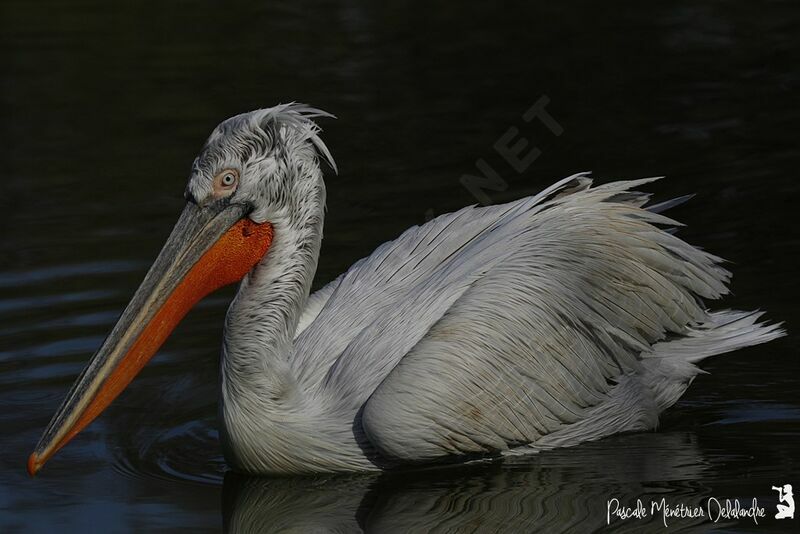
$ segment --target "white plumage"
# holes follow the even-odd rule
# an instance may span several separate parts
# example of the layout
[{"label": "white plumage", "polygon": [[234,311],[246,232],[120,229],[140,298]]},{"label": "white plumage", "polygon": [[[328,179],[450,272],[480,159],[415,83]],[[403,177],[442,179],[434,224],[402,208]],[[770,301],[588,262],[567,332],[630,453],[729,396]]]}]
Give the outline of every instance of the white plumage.
[{"label": "white plumage", "polygon": [[255,473],[373,470],[415,462],[519,453],[574,444],[620,432],[655,428],[659,413],[674,403],[700,370],[694,365],[703,358],[783,336],[779,326],[758,323],[759,313],[707,310],[703,302],[726,295],[729,276],[717,257],[690,246],[668,230],[680,224],[660,214],[671,202],[647,208],[648,195],[635,191],[653,179],[610,183],[595,187],[586,173],[566,178],[536,196],[497,206],[466,208],[411,229],[352,266],[346,273],[309,297],[321,243],[326,191],[315,151],[331,160],[312,120],[322,112],[290,104],[229,119],[217,129],[197,162],[187,191],[198,199],[208,192],[207,182],[222,164],[244,168],[239,194],[254,204],[253,220],[271,222],[276,235],[268,254],[243,281],[227,315],[222,363],[222,436],[227,458],[238,469]]}]

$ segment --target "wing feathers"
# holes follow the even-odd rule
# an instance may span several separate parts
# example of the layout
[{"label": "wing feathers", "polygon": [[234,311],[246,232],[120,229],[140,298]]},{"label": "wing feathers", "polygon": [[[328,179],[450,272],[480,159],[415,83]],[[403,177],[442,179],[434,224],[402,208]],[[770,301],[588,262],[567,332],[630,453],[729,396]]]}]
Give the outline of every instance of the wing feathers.
[{"label": "wing feathers", "polygon": [[[672,368],[678,374],[697,371],[685,355],[681,361],[651,357],[670,345],[680,354],[702,347],[705,354],[771,339],[778,330],[753,330],[756,318],[736,316],[726,326],[719,324],[723,317],[707,313],[703,301],[726,295],[730,273],[721,266],[721,259],[685,243],[668,231],[681,224],[660,213],[687,200],[683,197],[648,206],[650,195],[634,190],[659,178],[608,183],[594,188],[586,172],[562,180],[533,197],[500,206],[469,207],[408,230],[396,240],[383,245],[341,277],[313,319],[297,337],[292,362],[303,387],[357,422],[380,454],[399,460],[427,460],[454,453],[497,453],[522,444],[545,447],[579,438],[589,439],[615,431],[653,426],[659,409],[687,382],[681,378],[660,393],[651,382]],[[694,331],[714,323],[713,336],[698,338]]]},{"label": "wing feathers", "polygon": [[[679,225],[676,221],[644,208],[650,196],[631,190],[658,178],[611,183],[592,188],[585,175],[577,175],[510,209],[506,218],[496,219],[486,226],[500,229],[485,239],[453,253],[460,264],[479,265],[470,261],[471,256],[490,250],[503,258],[476,278],[408,353],[402,356],[365,405],[361,419],[365,433],[383,455],[401,460],[429,460],[456,450],[461,453],[494,453],[522,443],[531,443],[585,420],[595,407],[648,394],[630,384],[619,390],[620,378],[642,373],[641,355],[668,334],[682,335],[691,324],[699,324],[708,318],[702,298],[716,298],[727,292],[728,272],[719,266],[719,259],[689,245],[658,227]],[[617,418],[632,427],[656,419],[655,401],[648,402],[640,415]],[[596,413],[618,413],[608,408]]]}]

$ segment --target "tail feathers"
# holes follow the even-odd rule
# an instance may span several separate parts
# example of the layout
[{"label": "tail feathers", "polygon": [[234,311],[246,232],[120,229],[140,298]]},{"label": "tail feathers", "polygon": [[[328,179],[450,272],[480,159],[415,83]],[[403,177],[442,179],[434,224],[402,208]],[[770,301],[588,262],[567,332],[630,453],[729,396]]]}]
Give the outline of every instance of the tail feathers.
[{"label": "tail feathers", "polygon": [[694,364],[705,358],[744,347],[766,342],[786,334],[779,324],[768,325],[758,321],[764,312],[748,312],[725,310],[709,313],[707,321],[688,330],[682,338],[658,343],[652,346],[652,350],[642,355],[642,368],[638,374],[621,376],[605,401],[588,409],[584,418],[542,437],[530,445],[512,450],[503,454],[516,454],[574,445],[583,441],[590,441],[623,431],[637,431],[655,428],[658,423],[658,414],[672,405],[681,397],[697,374],[703,372]]},{"label": "tail feathers", "polygon": [[650,352],[643,354],[643,367],[642,380],[653,392],[656,403],[660,410],[664,410],[676,402],[688,387],[696,375],[703,372],[694,364],[708,357],[767,342],[786,335],[786,331],[781,328],[782,324],[767,324],[758,321],[764,312],[759,311],[751,312],[725,310],[710,313],[707,321],[688,329],[684,336],[678,339],[656,343]]},{"label": "tail feathers", "polygon": [[757,321],[765,313],[761,311],[748,312],[732,310],[723,310],[710,313],[707,321],[688,329],[684,336],[678,339],[656,343],[645,357],[658,357],[681,358],[690,363],[696,363],[708,357],[767,342],[786,335],[781,323],[769,324]]},{"label": "tail feathers", "polygon": [[672,208],[679,206],[692,199],[696,195],[692,194],[689,194],[678,197],[652,205],[646,206],[646,209],[649,211],[657,214]]}]

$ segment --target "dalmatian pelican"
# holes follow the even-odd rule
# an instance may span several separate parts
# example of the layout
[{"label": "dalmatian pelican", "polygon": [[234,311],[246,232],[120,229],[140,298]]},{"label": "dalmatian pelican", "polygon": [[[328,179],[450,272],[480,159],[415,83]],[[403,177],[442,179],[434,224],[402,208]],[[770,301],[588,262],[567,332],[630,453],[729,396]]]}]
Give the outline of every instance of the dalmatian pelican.
[{"label": "dalmatian pelican", "polygon": [[679,224],[661,213],[686,198],[649,205],[649,195],[635,190],[654,179],[615,182],[594,186],[587,172],[573,175],[532,196],[502,205],[468,207],[407,230],[310,295],[321,246],[326,194],[321,163],[337,169],[314,121],[329,114],[294,102],[235,116],[217,125],[194,162],[185,192],[186,205],[168,240],[113,329],[77,379],[28,460],[31,476],[55,453],[98,416],[150,360],[183,317],[201,298],[224,285],[240,282],[226,316],[220,368],[220,441],[229,466],[253,474],[371,471],[422,463],[520,454],[596,440],[615,433],[653,429],[661,412],[676,402],[700,371],[696,364],[707,357],[772,340],[784,334],[779,324],[760,323],[761,312],[709,311],[704,302],[725,296],[730,275],[720,258],[689,245],[673,233]]}]

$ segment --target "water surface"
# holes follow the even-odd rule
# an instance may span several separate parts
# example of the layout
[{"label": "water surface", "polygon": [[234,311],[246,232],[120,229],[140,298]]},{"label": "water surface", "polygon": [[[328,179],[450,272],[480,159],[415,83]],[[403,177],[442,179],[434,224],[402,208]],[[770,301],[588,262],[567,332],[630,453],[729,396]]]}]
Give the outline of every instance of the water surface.
[{"label": "water surface", "polygon": [[[663,416],[659,430],[498,463],[371,476],[258,479],[228,474],[216,437],[216,383],[222,320],[232,289],[213,295],[192,312],[145,371],[100,419],[73,441],[32,481],[24,472],[25,459],[74,378],[108,332],[162,244],[181,209],[183,186],[197,149],[216,122],[235,113],[292,100],[310,102],[340,117],[322,124],[341,173],[328,176],[328,214],[317,288],[406,227],[479,200],[459,182],[483,158],[505,178],[505,190],[485,192],[493,203],[530,195],[573,171],[593,170],[600,180],[667,174],[669,178],[651,187],[662,198],[694,192],[697,198],[672,214],[688,224],[682,236],[732,261],[734,294],[722,306],[766,310],[793,331],[798,323],[796,270],[800,251],[796,220],[800,158],[796,135],[800,111],[797,34],[800,17],[795,2],[671,2],[662,6],[565,2],[535,9],[527,3],[500,8],[477,2],[434,6],[421,2],[275,2],[228,6],[196,2],[119,4],[89,0],[68,3],[8,0],[0,8],[0,110],[0,157],[4,187],[0,203],[0,523],[2,531],[274,531],[287,529],[378,532],[583,530],[605,527],[607,499],[704,503],[709,497],[760,500],[770,517],[757,528],[782,530],[774,519],[775,484],[799,483],[800,421],[798,343],[791,337],[710,360],[684,398]],[[542,153],[524,173],[515,172],[493,149],[494,142],[512,126]],[[750,520],[714,523],[684,519],[671,522],[671,529],[754,530]],[[558,137],[540,121],[525,122],[521,115],[542,97],[563,131]],[[643,525],[632,520],[611,525],[634,531]]]}]

